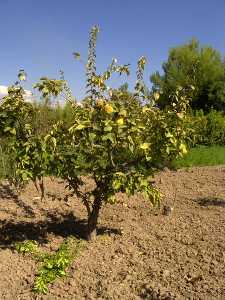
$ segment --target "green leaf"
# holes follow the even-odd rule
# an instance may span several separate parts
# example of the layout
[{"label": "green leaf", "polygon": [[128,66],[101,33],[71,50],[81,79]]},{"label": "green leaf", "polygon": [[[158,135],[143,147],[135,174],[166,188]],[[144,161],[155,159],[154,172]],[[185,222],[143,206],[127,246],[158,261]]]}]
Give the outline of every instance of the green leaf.
[{"label": "green leaf", "polygon": [[107,134],[102,137],[102,141],[107,141],[108,140],[112,142],[113,144],[114,142],[114,134],[110,133]]},{"label": "green leaf", "polygon": [[73,56],[76,60],[80,60],[81,56],[79,52],[75,52],[74,51]]},{"label": "green leaf", "polygon": [[51,139],[53,143],[54,147],[55,148],[56,148],[57,142],[56,138],[54,137],[51,138]]},{"label": "green leaf", "polygon": [[74,128],[76,129],[74,130],[81,130],[85,128],[86,126],[82,124],[80,124]]},{"label": "green leaf", "polygon": [[134,146],[132,144],[128,144],[130,145],[128,146],[130,151],[133,153],[134,151]]},{"label": "green leaf", "polygon": [[8,132],[8,131],[12,130],[12,128],[8,126],[4,128],[4,132]]},{"label": "green leaf", "polygon": [[21,81],[25,81],[27,76],[24,70],[20,70],[18,74],[18,79]]},{"label": "green leaf", "polygon": [[22,173],[22,179],[23,181],[27,181],[28,180],[28,176],[27,173]]},{"label": "green leaf", "polygon": [[96,134],[91,132],[90,134],[89,132],[89,139],[92,141],[94,141],[96,137]]},{"label": "green leaf", "polygon": [[104,131],[107,132],[113,131],[111,130],[113,129],[112,126],[108,125],[104,127]]},{"label": "green leaf", "polygon": [[13,128],[11,130],[10,128],[10,133],[14,135],[16,135],[16,130],[17,129]]}]

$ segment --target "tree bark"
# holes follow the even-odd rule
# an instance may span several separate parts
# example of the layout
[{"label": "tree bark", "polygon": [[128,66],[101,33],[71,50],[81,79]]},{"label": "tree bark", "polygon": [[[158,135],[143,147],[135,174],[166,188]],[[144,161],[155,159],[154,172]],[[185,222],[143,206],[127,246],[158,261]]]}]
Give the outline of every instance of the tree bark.
[{"label": "tree bark", "polygon": [[92,211],[91,212],[88,218],[87,235],[87,240],[89,241],[95,239],[97,234],[97,225],[99,214],[99,213],[101,206],[102,202],[100,197],[96,198],[95,199],[93,205]]}]

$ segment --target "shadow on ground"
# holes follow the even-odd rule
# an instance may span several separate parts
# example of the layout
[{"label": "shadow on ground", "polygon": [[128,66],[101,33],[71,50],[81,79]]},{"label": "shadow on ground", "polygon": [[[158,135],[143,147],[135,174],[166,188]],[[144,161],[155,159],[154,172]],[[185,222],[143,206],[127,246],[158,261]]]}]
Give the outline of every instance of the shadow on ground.
[{"label": "shadow on ground", "polygon": [[214,206],[225,207],[225,200],[223,199],[218,198],[214,197],[212,198],[201,198],[197,200],[197,203],[202,206]]},{"label": "shadow on ground", "polygon": [[[41,244],[48,243],[48,234],[51,233],[61,236],[65,238],[72,235],[78,238],[84,239],[86,238],[87,222],[85,219],[76,219],[72,212],[67,215],[63,215],[57,216],[54,214],[49,213],[45,221],[27,222],[20,221],[20,222],[9,220],[0,221],[0,248],[13,248],[16,242],[21,242],[27,240],[34,240]],[[116,229],[104,227],[99,227],[96,233],[100,235],[105,234],[120,234],[120,231]]]},{"label": "shadow on ground", "polygon": [[[0,248],[13,248],[16,242],[21,242],[27,240],[34,240],[41,244],[48,243],[48,234],[52,233],[61,236],[65,238],[72,235],[78,238],[85,239],[87,230],[87,219],[78,219],[72,212],[65,214],[61,214],[56,210],[50,211],[42,208],[38,208],[39,212],[46,218],[43,220],[35,220],[36,214],[34,208],[26,203],[20,198],[15,190],[7,183],[0,183],[0,195],[1,201],[6,201],[11,200],[26,213],[26,216],[30,217],[32,221],[17,220],[17,214],[5,208],[1,209],[9,214],[9,219],[4,220],[0,220]],[[97,232],[98,235],[107,234],[120,234],[120,231],[116,229],[99,226]]]},{"label": "shadow on ground", "polygon": [[35,215],[35,214],[32,207],[28,205],[21,199],[19,197],[14,189],[8,184],[4,183],[0,183],[0,195],[1,201],[6,200],[6,201],[9,200],[9,199],[14,201],[18,206],[24,210],[26,214],[32,217],[36,216]]}]

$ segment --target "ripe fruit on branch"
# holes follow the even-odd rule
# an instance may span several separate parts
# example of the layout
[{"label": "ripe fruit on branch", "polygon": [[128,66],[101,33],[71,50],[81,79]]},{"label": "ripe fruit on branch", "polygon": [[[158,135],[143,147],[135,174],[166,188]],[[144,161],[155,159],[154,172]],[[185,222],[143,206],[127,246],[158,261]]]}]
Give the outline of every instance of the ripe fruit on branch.
[{"label": "ripe fruit on branch", "polygon": [[104,108],[105,112],[109,113],[109,114],[113,113],[114,109],[113,108],[110,104],[106,104]]},{"label": "ripe fruit on branch", "polygon": [[116,120],[117,125],[121,125],[120,126],[124,124],[124,119],[121,117]]}]

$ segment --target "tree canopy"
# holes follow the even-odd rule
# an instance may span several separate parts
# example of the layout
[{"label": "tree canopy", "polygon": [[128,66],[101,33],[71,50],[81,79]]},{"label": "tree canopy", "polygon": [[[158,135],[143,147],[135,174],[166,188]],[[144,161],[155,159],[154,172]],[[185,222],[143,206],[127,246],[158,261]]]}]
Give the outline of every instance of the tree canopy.
[{"label": "tree canopy", "polygon": [[191,92],[191,107],[194,109],[203,109],[204,111],[208,111],[212,108],[218,110],[225,110],[225,60],[218,51],[209,46],[200,46],[199,42],[195,39],[192,39],[189,43],[176,47],[172,48],[169,52],[168,60],[162,64],[163,74],[156,72],[150,78],[153,85],[153,91],[160,91],[160,96],[159,103],[160,107],[164,107],[171,102],[169,95],[173,94],[179,85],[184,88],[192,86],[194,87]]}]

